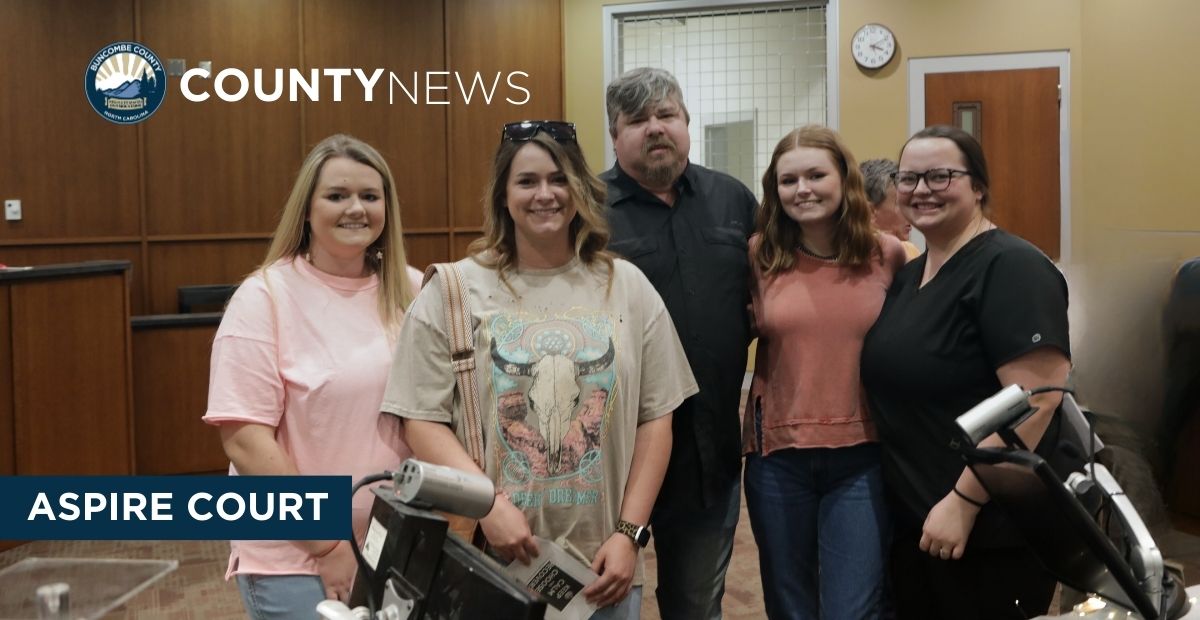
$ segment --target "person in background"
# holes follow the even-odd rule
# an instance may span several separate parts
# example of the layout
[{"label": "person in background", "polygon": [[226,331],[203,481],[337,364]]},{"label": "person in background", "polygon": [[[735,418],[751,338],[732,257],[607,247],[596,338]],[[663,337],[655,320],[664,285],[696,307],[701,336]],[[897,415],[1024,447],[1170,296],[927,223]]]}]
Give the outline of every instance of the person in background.
[{"label": "person in background", "polygon": [[600,576],[581,593],[598,608],[593,619],[637,619],[641,609],[642,561],[639,552],[648,540],[646,526],[671,453],[672,412],[697,389],[663,302],[639,270],[605,251],[609,231],[603,217],[604,187],[591,172],[576,141],[574,124],[558,121],[524,121],[504,126],[486,196],[484,235],[471,246],[471,256],[458,262],[475,325],[475,363],[483,445],[483,472],[466,451],[467,426],[451,358],[441,278],[435,276],[414,302],[403,326],[382,410],[401,417],[409,444],[419,459],[489,476],[497,488],[496,502],[479,524],[491,548],[503,560],[527,563],[540,552],[535,536],[557,542]]},{"label": "person in background", "polygon": [[897,195],[893,176],[897,169],[896,163],[889,159],[880,158],[862,161],[861,168],[866,194],[871,205],[875,226],[880,230],[888,233],[900,240],[906,254],[907,260],[912,260],[921,254],[920,249],[909,240],[912,226],[900,212],[897,202]]},{"label": "person in background", "polygon": [[1176,462],[1180,436],[1191,418],[1200,415],[1200,256],[1183,262],[1176,272],[1163,313],[1163,330],[1166,355],[1163,406],[1156,437],[1157,448],[1153,456],[1160,480],[1166,488],[1177,477]]},{"label": "person in background", "polygon": [[[386,162],[374,148],[350,136],[334,135],[317,144],[304,160],[263,264],[240,285],[227,306],[213,344],[206,422],[218,426],[232,475],[347,475],[355,479],[398,466],[409,454],[397,420],[378,416],[395,340],[406,309],[419,285],[421,274],[406,264],[396,186]],[[257,620],[314,617],[316,604],[327,598],[347,601],[357,564],[347,541],[311,541],[233,541],[226,579],[235,575],[248,616]],[[365,533],[372,495],[360,492],[353,500],[353,526],[359,541]]]},{"label": "person in background", "polygon": [[600,176],[608,184],[608,220],[612,230],[612,250],[634,262],[662,296],[701,390],[680,407],[673,423],[674,445],[668,470],[651,519],[658,565],[657,602],[662,619],[700,620],[721,617],[721,603],[740,507],[741,453],[738,410],[750,341],[747,241],[752,231],[756,201],[752,193],[734,177],[689,162],[688,114],[679,85],[668,71],[641,67],[628,72],[609,84],[606,97],[609,130],[616,152],[616,165]]},{"label": "person in background", "polygon": [[[1027,389],[1065,384],[1070,367],[1066,280],[1050,259],[1033,245],[996,227],[989,218],[989,175],[982,147],[971,135],[951,126],[933,126],[916,133],[902,148],[895,180],[901,212],[926,237],[927,251],[901,269],[890,287],[881,314],[863,344],[862,375],[884,450],[884,472],[895,524],[891,577],[897,615],[903,619],[1029,618],[1045,612],[1057,585],[1012,526],[989,501],[988,494],[954,447],[961,436],[954,419],[1009,384],[1017,384]],[[1015,430],[1024,443],[1051,461],[1059,443],[1061,393],[1048,391],[1029,398],[1036,411]],[[985,446],[1003,445],[995,434],[980,443]]]},{"label": "person in background", "polygon": [[751,293],[759,341],[742,434],[746,454],[745,487],[749,517],[758,547],[766,612],[771,619],[878,618],[883,614],[885,562],[889,525],[884,499],[879,447],[860,380],[859,362],[863,339],[877,317],[894,274],[906,261],[897,238],[876,232],[857,163],[837,132],[812,124],[789,132],[778,144],[763,179],[763,200],[749,250],[754,277]]}]

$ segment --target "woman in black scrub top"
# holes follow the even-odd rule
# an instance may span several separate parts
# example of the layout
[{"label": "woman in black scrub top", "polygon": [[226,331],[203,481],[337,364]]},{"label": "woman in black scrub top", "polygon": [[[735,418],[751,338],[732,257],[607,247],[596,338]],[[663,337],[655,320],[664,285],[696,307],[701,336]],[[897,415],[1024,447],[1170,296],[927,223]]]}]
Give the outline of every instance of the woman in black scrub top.
[{"label": "woman in black scrub top", "polygon": [[[1065,384],[1070,366],[1066,282],[1046,255],[1029,243],[996,227],[988,217],[989,179],[982,147],[969,134],[950,126],[932,126],[917,133],[902,148],[896,180],[901,213],[925,236],[928,251],[902,268],[889,289],[880,317],[863,344],[862,375],[884,448],[884,471],[896,522],[891,575],[897,617],[922,619],[1029,618],[1046,612],[1056,584],[989,501],[987,493],[949,444],[958,435],[954,419],[1006,385],[1015,383],[1027,388]],[[1016,430],[1025,444],[1044,452],[1057,441],[1059,393],[1050,392],[1030,398],[1037,411]],[[982,445],[1003,445],[994,435]]]}]

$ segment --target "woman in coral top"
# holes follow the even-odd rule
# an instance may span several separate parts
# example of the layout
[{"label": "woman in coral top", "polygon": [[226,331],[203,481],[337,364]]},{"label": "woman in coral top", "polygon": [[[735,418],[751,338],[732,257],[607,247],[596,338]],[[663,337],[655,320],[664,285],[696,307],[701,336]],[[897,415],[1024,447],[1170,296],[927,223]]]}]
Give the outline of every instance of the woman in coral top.
[{"label": "woman in coral top", "polygon": [[898,239],[875,231],[859,167],[839,135],[826,127],[806,126],[788,133],[778,144],[763,180],[764,196],[749,249],[753,271],[752,302],[759,339],[753,379],[744,421],[745,491],[753,533],[758,544],[766,610],[770,618],[877,618],[883,610],[884,562],[888,528],[880,466],[880,452],[859,377],[859,360],[863,339],[877,317],[894,274],[906,261]]}]

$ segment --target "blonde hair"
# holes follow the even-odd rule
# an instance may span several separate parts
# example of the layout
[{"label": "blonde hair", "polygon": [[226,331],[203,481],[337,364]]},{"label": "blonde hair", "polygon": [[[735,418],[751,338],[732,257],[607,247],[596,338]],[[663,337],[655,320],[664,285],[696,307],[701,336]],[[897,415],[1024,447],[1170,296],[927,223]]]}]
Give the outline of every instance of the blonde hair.
[{"label": "blonde hair", "polygon": [[576,254],[588,268],[600,264],[608,268],[610,287],[612,283],[613,256],[606,248],[610,235],[604,209],[607,187],[591,171],[578,145],[573,142],[560,143],[545,132],[538,132],[528,141],[502,140],[494,158],[492,173],[484,200],[484,235],[471,243],[468,250],[478,263],[497,270],[501,279],[507,284],[504,272],[516,268],[517,256],[515,225],[506,205],[508,179],[516,153],[527,144],[534,144],[546,151],[568,179],[568,190],[577,214],[569,225],[569,239]]},{"label": "blonde hair", "polygon": [[756,232],[762,237],[753,256],[756,265],[768,276],[791,269],[795,264],[795,251],[802,240],[803,234],[800,225],[784,213],[778,190],[778,161],[785,154],[799,147],[819,148],[827,151],[842,178],[842,204],[836,215],[833,247],[838,264],[853,267],[865,266],[874,254],[882,252],[872,222],[872,211],[864,189],[863,176],[849,148],[835,131],[822,126],[808,125],[792,131],[782,138],[776,146],[769,166],[762,179],[763,201],[757,215]]},{"label": "blonde hair", "polygon": [[[362,141],[344,134],[336,134],[323,140],[312,149],[301,166],[291,192],[284,206],[282,215],[266,257],[257,270],[266,278],[266,269],[282,259],[294,259],[310,252],[311,234],[308,221],[309,211],[322,168],[329,159],[342,157],[370,167],[379,173],[382,179],[385,202],[385,222],[380,236],[365,251],[365,263],[368,270],[379,277],[378,309],[382,323],[391,332],[398,328],[403,313],[415,295],[408,276],[398,197],[394,179],[385,160],[374,148]],[[382,259],[376,257],[377,252],[382,252]]]}]

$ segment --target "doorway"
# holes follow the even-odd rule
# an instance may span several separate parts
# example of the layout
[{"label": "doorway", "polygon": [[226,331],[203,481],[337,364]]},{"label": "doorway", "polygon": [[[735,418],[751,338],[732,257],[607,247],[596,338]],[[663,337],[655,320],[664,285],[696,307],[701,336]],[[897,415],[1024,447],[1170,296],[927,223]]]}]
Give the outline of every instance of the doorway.
[{"label": "doorway", "polygon": [[1065,51],[915,59],[909,60],[909,135],[931,124],[954,124],[979,138],[988,159],[994,221],[1003,228],[1032,242],[1058,263],[1068,262],[1070,255],[1069,53]]}]

